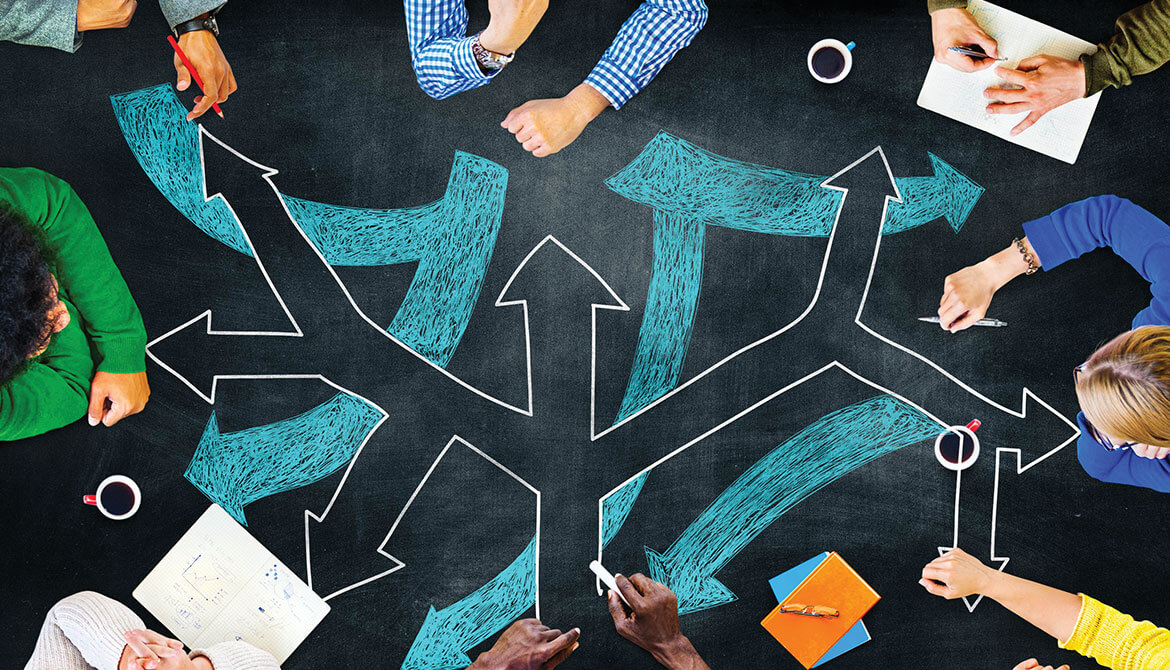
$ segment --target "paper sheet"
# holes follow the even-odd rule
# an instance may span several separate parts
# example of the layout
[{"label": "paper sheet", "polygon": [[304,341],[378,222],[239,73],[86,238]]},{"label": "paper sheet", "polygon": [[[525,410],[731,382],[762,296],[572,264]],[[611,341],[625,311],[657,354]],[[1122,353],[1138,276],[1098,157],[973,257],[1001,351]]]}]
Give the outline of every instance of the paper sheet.
[{"label": "paper sheet", "polygon": [[[1071,164],[1075,163],[1097,106],[1100,94],[1067,103],[1047,113],[1029,129],[1014,137],[1010,137],[1010,130],[1024,118],[1026,114],[988,114],[985,109],[990,100],[982,95],[985,88],[1007,84],[990,68],[974,73],[963,73],[933,60],[918,99],[919,106],[980,129],[1019,145]],[[998,44],[1000,56],[1008,59],[997,64],[1015,69],[1020,61],[1042,53],[1076,61],[1082,54],[1096,52],[1095,45],[983,0],[972,0],[967,7],[978,23]]]},{"label": "paper sheet", "polygon": [[268,652],[282,664],[327,614],[331,608],[281,562],[217,505],[212,505],[133,592],[134,597],[189,648],[204,648],[223,641],[242,640]]}]

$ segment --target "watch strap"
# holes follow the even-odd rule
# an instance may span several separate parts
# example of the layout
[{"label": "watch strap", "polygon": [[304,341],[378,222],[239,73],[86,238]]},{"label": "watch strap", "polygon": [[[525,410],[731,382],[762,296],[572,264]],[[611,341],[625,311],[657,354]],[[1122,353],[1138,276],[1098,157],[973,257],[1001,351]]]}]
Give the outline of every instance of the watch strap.
[{"label": "watch strap", "polygon": [[472,51],[475,58],[482,70],[489,73],[493,73],[502,69],[514,59],[516,53],[508,54],[503,54],[491,51],[484,47],[480,42],[480,35],[478,34],[472,39]]},{"label": "watch strap", "polygon": [[195,18],[181,23],[175,26],[173,30],[176,36],[180,36],[186,33],[201,30],[207,30],[213,33],[217,38],[219,35],[219,31],[215,13],[214,12],[203,18]]}]

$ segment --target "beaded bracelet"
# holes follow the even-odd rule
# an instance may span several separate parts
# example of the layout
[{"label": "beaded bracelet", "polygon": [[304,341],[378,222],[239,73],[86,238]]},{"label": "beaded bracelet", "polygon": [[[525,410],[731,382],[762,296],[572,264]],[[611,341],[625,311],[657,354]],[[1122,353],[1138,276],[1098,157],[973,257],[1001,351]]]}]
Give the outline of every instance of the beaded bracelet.
[{"label": "beaded bracelet", "polygon": [[1034,255],[1029,252],[1023,242],[1021,238],[1014,238],[1014,243],[1028,265],[1028,268],[1025,273],[1027,275],[1032,275],[1040,268],[1036,264]]}]

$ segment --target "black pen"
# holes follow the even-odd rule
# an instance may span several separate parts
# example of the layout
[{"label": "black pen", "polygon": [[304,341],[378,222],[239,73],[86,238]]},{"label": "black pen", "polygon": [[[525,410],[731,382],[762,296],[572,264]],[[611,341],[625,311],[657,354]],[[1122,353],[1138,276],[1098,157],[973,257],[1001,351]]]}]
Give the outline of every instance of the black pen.
[{"label": "black pen", "polygon": [[961,46],[953,46],[948,48],[951,51],[977,59],[991,59],[997,61],[1003,61],[1007,60],[1005,57],[993,58],[985,53],[981,48]]}]

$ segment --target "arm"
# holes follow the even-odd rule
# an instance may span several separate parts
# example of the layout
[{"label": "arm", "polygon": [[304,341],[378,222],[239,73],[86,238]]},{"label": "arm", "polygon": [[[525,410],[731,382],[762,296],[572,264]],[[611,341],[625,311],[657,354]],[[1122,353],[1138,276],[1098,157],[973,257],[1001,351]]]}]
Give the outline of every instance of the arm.
[{"label": "arm", "polygon": [[1098,45],[1097,53],[1081,57],[1084,68],[1086,95],[1091,95],[1109,86],[1118,87],[1129,85],[1135,75],[1142,75],[1157,69],[1170,60],[1170,0],[1153,0],[1122,15],[1116,22],[1117,31],[1109,40]]},{"label": "arm", "polygon": [[550,629],[537,619],[526,619],[514,622],[500,637],[490,650],[479,655],[475,661],[467,670],[552,670],[565,661],[579,646],[580,629],[575,628],[563,633],[559,630]]},{"label": "arm", "polygon": [[479,66],[472,51],[473,37],[466,37],[469,16],[463,0],[404,0],[408,36],[413,67],[420,87],[432,98],[443,99],[488,83],[499,70],[487,75]]},{"label": "arm", "polygon": [[76,0],[0,0],[0,40],[35,46],[47,46],[71,53],[76,51],[82,43],[82,35],[78,30],[77,16],[78,4]]},{"label": "arm", "polygon": [[1076,595],[992,569],[960,549],[955,549],[925,565],[919,583],[930,593],[949,599],[981,594],[995,600],[1015,614],[1062,642],[1070,640],[1077,624],[1081,609],[1081,599]]},{"label": "arm", "polygon": [[[177,38],[180,47],[199,75],[202,82],[202,92],[196,96],[192,110],[187,116],[188,121],[200,117],[215,104],[225,102],[238,88],[234,73],[213,32],[209,30],[192,30],[184,33]],[[226,0],[160,0],[160,5],[169,27],[173,29],[180,24],[190,20],[206,18],[219,11],[226,4]],[[190,88],[193,77],[177,54],[173,54],[172,59],[176,74],[176,90],[185,91]]]},{"label": "arm", "polygon": [[1170,463],[1164,458],[1142,458],[1129,449],[1109,451],[1090,437],[1082,415],[1078,413],[1078,421],[1081,427],[1082,433],[1077,443],[1077,452],[1078,460],[1087,474],[1100,481],[1142,487],[1164,493],[1170,493]]},{"label": "arm", "polygon": [[[122,663],[127,647],[123,632],[142,627],[143,621],[122,604],[94,592],[81,592],[63,599],[56,604],[47,615],[33,655],[28,664],[30,668],[92,667],[102,668],[129,667]],[[84,658],[84,665],[65,665],[62,660]]]},{"label": "arm", "polygon": [[1061,643],[1061,647],[1095,659],[1101,664],[1113,668],[1163,668],[1170,665],[1170,631],[1157,627],[1149,621],[1135,622],[1134,618],[1081,593],[1082,608],[1074,631],[1068,640]]},{"label": "arm", "polygon": [[523,148],[537,157],[544,157],[559,151],[573,142],[590,122],[609,106],[618,109],[646,86],[678,51],[689,44],[705,24],[709,12],[703,0],[646,0],[623,25],[609,48],[584,82],[561,98],[531,100],[509,112],[501,125],[514,135]]},{"label": "arm", "polygon": [[[962,0],[929,0],[927,4],[931,15],[932,40],[935,60],[963,72],[973,72],[991,67],[998,56],[998,44],[979,25],[967,9],[967,3]],[[981,59],[950,51],[950,47],[978,46],[991,58]]]}]

